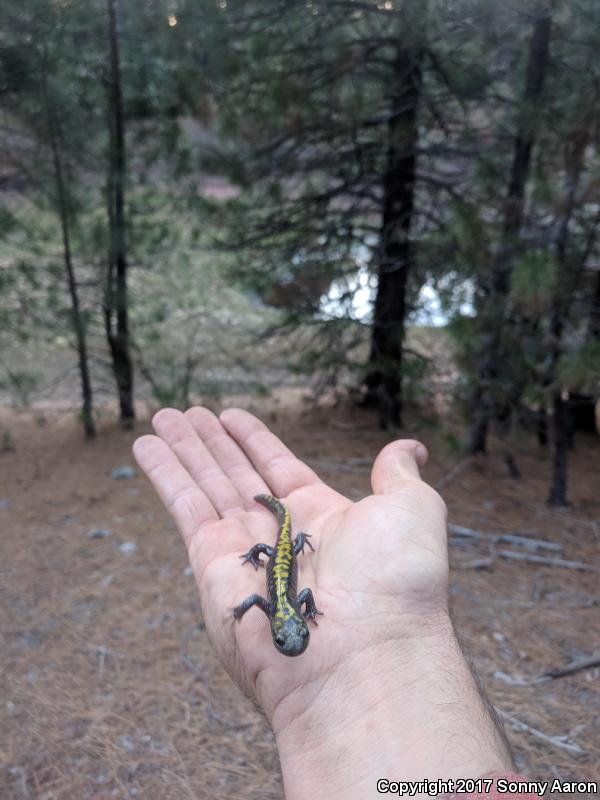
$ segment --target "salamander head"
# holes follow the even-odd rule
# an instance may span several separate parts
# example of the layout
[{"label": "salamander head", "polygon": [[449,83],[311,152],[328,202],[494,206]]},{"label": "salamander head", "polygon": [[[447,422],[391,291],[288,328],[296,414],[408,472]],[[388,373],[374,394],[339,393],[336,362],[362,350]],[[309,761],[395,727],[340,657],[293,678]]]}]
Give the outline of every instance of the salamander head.
[{"label": "salamander head", "polygon": [[308,645],[310,637],[308,627],[304,619],[299,614],[293,614],[283,618],[273,617],[271,624],[272,637],[276,648],[283,654],[289,656],[297,656],[303,653]]}]

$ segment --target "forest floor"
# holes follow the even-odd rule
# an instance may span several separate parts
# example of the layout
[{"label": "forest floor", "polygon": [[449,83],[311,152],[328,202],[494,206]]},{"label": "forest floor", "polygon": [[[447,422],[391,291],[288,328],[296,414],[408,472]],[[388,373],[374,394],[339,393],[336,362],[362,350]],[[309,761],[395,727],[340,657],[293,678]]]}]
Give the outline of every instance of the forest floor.
[{"label": "forest floor", "polygon": [[[139,422],[137,431],[124,433],[105,416],[96,441],[86,444],[73,417],[47,409],[42,414],[0,410],[0,545],[2,661],[0,723],[0,796],[18,800],[97,800],[138,797],[148,800],[200,800],[217,797],[269,800],[282,797],[278,760],[271,733],[257,710],[236,690],[210,650],[203,627],[197,593],[181,541],[143,475],[115,481],[111,470],[133,464],[130,447],[136,435],[149,431],[149,422]],[[556,543],[556,550],[530,550],[516,544],[453,534],[450,538],[452,612],[459,635],[494,705],[503,713],[518,769],[539,779],[591,780],[600,778],[600,667],[540,683],[526,681],[600,650],[600,490],[600,437],[581,437],[571,459],[570,509],[552,510],[545,505],[549,475],[549,455],[525,436],[510,448],[524,477],[518,481],[509,476],[499,444],[488,458],[463,463],[450,452],[437,428],[416,421],[409,425],[408,435],[423,439],[432,454],[423,478],[439,488],[448,505],[450,523],[488,534],[515,533]],[[367,412],[343,407],[317,407],[297,399],[297,393],[290,400],[255,401],[253,410],[328,482],[355,499],[369,492],[369,461],[389,439]],[[584,562],[590,571],[508,559],[498,553],[502,550]],[[111,535],[89,538],[93,529],[106,529]]]}]

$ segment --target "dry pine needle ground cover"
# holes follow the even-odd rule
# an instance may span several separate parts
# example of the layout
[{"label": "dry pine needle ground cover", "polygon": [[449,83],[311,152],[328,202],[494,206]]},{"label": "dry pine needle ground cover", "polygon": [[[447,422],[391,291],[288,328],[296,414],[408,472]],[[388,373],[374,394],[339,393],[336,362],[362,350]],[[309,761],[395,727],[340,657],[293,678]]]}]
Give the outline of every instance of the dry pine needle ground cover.
[{"label": "dry pine needle ground cover", "polygon": [[[136,797],[161,800],[223,797],[268,800],[282,797],[278,762],[271,733],[256,709],[237,691],[214,658],[206,640],[193,579],[187,574],[184,548],[143,475],[114,481],[111,470],[133,462],[129,449],[136,434],[122,432],[109,422],[102,425],[97,441],[85,444],[73,418],[47,413],[44,426],[32,416],[1,411],[0,435],[8,432],[0,458],[0,541],[2,662],[0,721],[0,797],[54,800],[99,800]],[[585,438],[572,456],[571,509],[556,512],[545,507],[549,460],[531,443],[516,453],[524,480],[512,481],[499,454],[451,473],[457,459],[444,450],[432,429],[412,430],[430,447],[431,459],[424,476],[432,485],[442,481],[451,523],[489,534],[514,532],[560,544],[561,552],[533,552],[587,563],[593,572],[509,560],[498,554],[501,549],[532,552],[483,537],[451,536],[452,604],[456,627],[495,707],[530,727],[526,731],[508,719],[505,727],[520,769],[534,777],[588,780],[600,778],[600,667],[539,684],[529,681],[547,671],[600,650],[600,595],[598,588],[600,533],[599,439]],[[275,413],[264,405],[255,410],[329,482],[355,499],[368,492],[369,461],[389,439],[364,412],[296,407]],[[112,535],[89,539],[87,531],[103,528]],[[138,545],[131,553],[120,549],[126,542]]]}]

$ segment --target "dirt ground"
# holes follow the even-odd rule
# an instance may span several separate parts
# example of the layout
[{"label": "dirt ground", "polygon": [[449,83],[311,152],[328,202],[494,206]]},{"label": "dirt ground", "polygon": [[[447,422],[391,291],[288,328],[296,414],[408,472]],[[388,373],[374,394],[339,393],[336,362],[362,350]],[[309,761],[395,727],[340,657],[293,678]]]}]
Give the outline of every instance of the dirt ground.
[{"label": "dirt ground", "polygon": [[[0,797],[45,800],[97,800],[138,797],[150,800],[200,800],[217,797],[269,800],[283,797],[272,733],[256,709],[234,687],[207,646],[194,580],[189,576],[183,545],[143,475],[115,481],[112,469],[134,464],[130,449],[135,436],[150,429],[141,421],[135,433],[122,433],[107,414],[96,442],[84,443],[74,417],[46,409],[43,415],[0,410],[0,538],[2,661],[0,723]],[[600,667],[541,683],[526,681],[600,650],[600,596],[598,585],[600,538],[600,438],[582,438],[572,457],[570,493],[573,507],[557,512],[546,507],[549,458],[524,436],[512,449],[524,479],[511,480],[499,449],[486,460],[470,462],[453,471],[460,457],[452,454],[435,428],[414,421],[409,434],[426,442],[432,455],[424,479],[441,486],[451,523],[488,534],[515,533],[556,543],[560,549],[534,551],[515,544],[453,533],[450,546],[452,570],[451,598],[455,625],[493,704],[502,714],[519,770],[540,779],[600,780]],[[276,401],[253,408],[302,457],[339,490],[356,499],[369,491],[369,462],[389,438],[365,411],[299,404],[278,411]],[[588,571],[502,557],[501,550],[584,562]],[[111,535],[90,539],[88,532],[105,528]]]}]

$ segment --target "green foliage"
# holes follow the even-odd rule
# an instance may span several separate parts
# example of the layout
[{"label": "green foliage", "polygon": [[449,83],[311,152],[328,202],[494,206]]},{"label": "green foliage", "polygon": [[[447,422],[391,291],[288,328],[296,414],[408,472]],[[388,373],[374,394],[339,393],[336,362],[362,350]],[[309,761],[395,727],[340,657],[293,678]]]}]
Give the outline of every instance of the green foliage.
[{"label": "green foliage", "polygon": [[511,276],[511,292],[514,303],[523,311],[538,317],[543,315],[549,310],[556,292],[558,268],[555,260],[547,251],[533,250],[525,253],[515,261]]},{"label": "green foliage", "polygon": [[451,206],[451,217],[449,225],[449,230],[456,244],[456,261],[460,266],[460,275],[475,274],[479,271],[486,268],[489,263],[491,248],[492,233],[481,216],[481,210],[467,203],[462,203]]},{"label": "green foliage", "polygon": [[456,457],[464,454],[465,448],[463,439],[453,431],[449,429],[447,429],[441,432],[441,441],[448,454]]},{"label": "green foliage", "polygon": [[[237,3],[156,0],[135,5],[120,3],[119,33],[126,126],[127,249],[131,268],[131,325],[137,368],[156,402],[180,406],[238,391],[265,392],[278,381],[347,388],[364,378],[369,351],[370,314],[358,318],[353,301],[365,272],[374,286],[380,252],[383,184],[389,148],[390,99],[397,87],[393,60],[402,52],[423,54],[416,195],[409,237],[413,245],[407,293],[409,313],[418,309],[423,286],[434,287],[446,317],[460,374],[451,390],[462,401],[479,386],[478,358],[501,328],[503,371],[490,393],[495,403],[540,401],[550,385],[590,392],[598,389],[598,345],[584,341],[590,310],[582,261],[597,262],[600,252],[593,233],[596,220],[598,102],[600,27],[593,0],[556,5],[544,103],[534,111],[521,103],[532,17],[514,6],[487,1],[374,4],[303,2]],[[0,101],[7,130],[6,184],[0,207],[3,252],[0,273],[0,323],[8,348],[21,344],[67,352],[73,342],[72,312],[65,273],[51,143],[58,145],[64,168],[65,195],[84,329],[90,338],[95,382],[103,386],[108,355],[103,333],[103,306],[108,244],[107,165],[111,133],[106,121],[108,61],[105,3],[25,0],[0,8]],[[504,234],[507,187],[518,123],[538,128],[521,232],[508,242]],[[573,143],[582,132],[590,134],[561,261],[555,240],[569,200]],[[407,354],[403,367],[408,399],[422,403],[428,378],[426,362]],[[28,403],[44,382],[38,376],[15,369],[1,386]],[[511,279],[508,307],[491,304],[491,265],[499,262]],[[556,375],[549,377],[550,313],[559,308],[562,335]]]},{"label": "green foliage", "polygon": [[133,277],[131,319],[134,332],[134,355],[137,367],[157,403],[184,408],[195,402],[212,402],[220,398],[223,392],[252,391],[263,384],[253,374],[252,363],[261,357],[261,351],[253,346],[266,322],[276,322],[277,314],[258,312],[254,302],[228,283],[228,257],[210,249],[206,238],[197,240],[193,228],[172,222],[163,238],[159,254],[154,253],[154,267],[150,270],[135,273]]},{"label": "green foliage", "polygon": [[450,321],[446,329],[450,335],[450,340],[454,345],[454,354],[463,368],[463,369],[469,364],[474,364],[477,350],[479,346],[479,336],[481,335],[478,329],[478,320],[471,316],[456,314]]},{"label": "green foliage", "polygon": [[600,340],[589,340],[583,342],[579,348],[562,354],[558,365],[557,374],[561,387],[573,392],[580,392],[596,396],[600,391]]},{"label": "green foliage", "polygon": [[33,394],[38,386],[39,382],[39,377],[34,373],[30,371],[21,369],[11,369],[4,364],[0,364],[0,390],[5,390],[12,399],[14,405],[18,408],[25,409],[30,406]]},{"label": "green foliage", "polygon": [[425,401],[429,394],[425,384],[425,380],[429,373],[430,365],[427,360],[412,352],[408,352],[404,354],[403,367],[403,395],[406,402],[417,405]]}]

